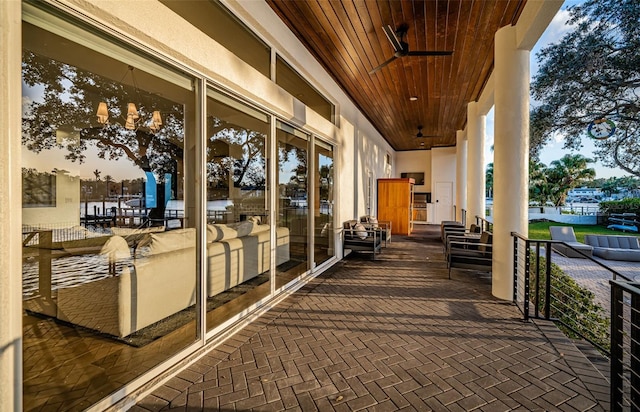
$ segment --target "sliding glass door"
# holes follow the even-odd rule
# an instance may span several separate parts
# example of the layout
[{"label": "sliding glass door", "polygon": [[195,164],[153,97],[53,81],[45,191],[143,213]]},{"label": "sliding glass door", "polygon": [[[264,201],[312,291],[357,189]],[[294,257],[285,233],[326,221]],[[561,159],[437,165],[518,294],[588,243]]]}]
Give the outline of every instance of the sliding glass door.
[{"label": "sliding glass door", "polygon": [[308,246],[310,242],[308,228],[309,224],[308,187],[308,164],[309,136],[303,132],[284,123],[276,121],[278,167],[277,174],[278,190],[277,213],[277,227],[280,232],[288,232],[290,257],[288,262],[278,265],[276,275],[276,288],[280,288],[309,269],[309,251]]},{"label": "sliding glass door", "polygon": [[[209,89],[207,93],[206,142],[207,229],[206,233],[207,266],[206,271],[207,309],[207,329],[213,329],[270,294],[271,236],[271,227],[268,214],[269,195],[267,169],[267,145],[270,135],[270,117],[263,113],[222,93]],[[288,259],[287,243],[278,248],[284,259]]]}]

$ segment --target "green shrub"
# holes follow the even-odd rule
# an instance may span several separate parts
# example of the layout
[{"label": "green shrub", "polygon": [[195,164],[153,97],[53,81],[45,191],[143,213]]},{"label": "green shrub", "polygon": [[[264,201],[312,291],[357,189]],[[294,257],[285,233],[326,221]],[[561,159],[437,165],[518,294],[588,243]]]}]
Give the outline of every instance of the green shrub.
[{"label": "green shrub", "polygon": [[[582,335],[587,337],[606,351],[610,352],[610,320],[601,306],[594,302],[594,293],[580,286],[569,276],[564,273],[557,264],[551,263],[551,292],[550,317],[559,320],[557,324],[560,330],[568,337],[574,339],[580,337],[570,329],[570,327]],[[545,297],[546,259],[541,256],[540,263],[539,299],[536,303],[535,293],[536,271],[536,256],[532,252],[530,264],[530,300],[533,305],[537,305],[539,311],[544,316]],[[569,328],[564,326],[568,324]]]},{"label": "green shrub", "polygon": [[612,201],[600,202],[599,207],[601,212],[606,214],[615,213],[640,213],[640,198],[627,198],[622,200],[616,201]]}]

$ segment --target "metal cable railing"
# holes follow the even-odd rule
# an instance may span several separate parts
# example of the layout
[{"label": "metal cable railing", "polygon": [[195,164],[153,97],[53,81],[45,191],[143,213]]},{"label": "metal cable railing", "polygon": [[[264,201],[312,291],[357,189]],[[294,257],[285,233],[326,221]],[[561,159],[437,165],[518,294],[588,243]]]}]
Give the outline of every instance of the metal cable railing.
[{"label": "metal cable railing", "polygon": [[476,215],[475,217],[476,221],[476,224],[482,228],[482,232],[486,231],[493,232],[493,222],[490,221],[482,217]]},{"label": "metal cable railing", "polygon": [[[511,233],[514,240],[514,301],[523,314],[525,320],[532,318],[554,321],[564,333],[573,338],[581,338],[589,342],[610,359],[611,367],[610,385],[612,411],[640,411],[640,283],[634,282],[627,276],[586,255],[582,254],[584,258],[565,258],[552,252],[553,244],[559,244],[570,248],[577,253],[581,253],[564,242],[529,239],[517,233]],[[610,277],[611,293],[610,301],[605,305],[595,302],[593,292],[580,287],[564,270],[575,269],[566,266],[568,261],[574,263],[580,271],[587,267],[592,271],[597,270]],[[555,262],[562,260],[563,269]]]},{"label": "metal cable railing", "polygon": [[610,376],[611,388],[610,396],[612,411],[621,411],[625,410],[640,411],[640,283],[616,281],[610,281],[611,289],[611,314],[612,318],[611,331],[611,372]]}]

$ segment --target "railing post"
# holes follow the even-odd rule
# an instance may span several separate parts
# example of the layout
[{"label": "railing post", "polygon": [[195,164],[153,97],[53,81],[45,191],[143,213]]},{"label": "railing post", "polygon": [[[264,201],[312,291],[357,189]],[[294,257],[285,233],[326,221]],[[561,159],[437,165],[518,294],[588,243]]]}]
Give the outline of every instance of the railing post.
[{"label": "railing post", "polygon": [[540,257],[541,259],[540,252],[540,242],[536,242],[536,253],[535,274],[536,278],[535,279],[535,297],[534,314],[535,318],[539,318],[539,313],[540,291]]},{"label": "railing post", "polygon": [[525,251],[524,249],[525,254],[524,284],[524,296],[525,294],[524,303],[524,307],[525,321],[529,321],[529,309],[530,301],[529,297],[530,291],[530,252],[530,242],[528,239],[525,244]]},{"label": "railing post", "polygon": [[611,288],[611,339],[610,344],[611,348],[610,385],[610,399],[611,409],[613,412],[622,411],[623,387],[623,380],[622,376],[623,372],[623,317],[623,305],[622,301],[623,297],[623,290],[613,282],[610,282]]},{"label": "railing post", "polygon": [[546,256],[546,267],[545,290],[545,300],[544,315],[546,320],[550,320],[550,312],[551,290],[551,247],[545,248]]},{"label": "railing post", "polygon": [[640,296],[633,292],[631,299],[631,318],[630,327],[631,331],[630,348],[630,388],[631,410],[637,411],[640,410]]}]

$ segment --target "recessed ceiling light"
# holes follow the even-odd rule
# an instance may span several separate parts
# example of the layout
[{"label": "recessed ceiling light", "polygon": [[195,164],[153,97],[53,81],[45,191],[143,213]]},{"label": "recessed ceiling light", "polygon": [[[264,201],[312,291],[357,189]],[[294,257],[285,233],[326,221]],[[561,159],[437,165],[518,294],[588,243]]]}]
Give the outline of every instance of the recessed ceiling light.
[{"label": "recessed ceiling light", "polygon": [[418,98],[417,96],[410,96],[409,100],[411,101],[415,101],[419,99]]}]

